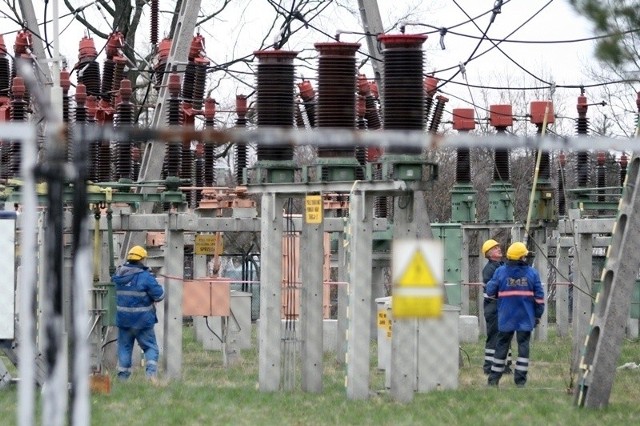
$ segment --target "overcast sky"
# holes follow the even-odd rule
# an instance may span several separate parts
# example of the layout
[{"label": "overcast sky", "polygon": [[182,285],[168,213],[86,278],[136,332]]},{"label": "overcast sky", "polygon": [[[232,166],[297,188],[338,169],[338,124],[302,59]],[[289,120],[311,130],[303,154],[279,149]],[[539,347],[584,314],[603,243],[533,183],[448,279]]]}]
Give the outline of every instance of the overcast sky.
[{"label": "overcast sky", "polygon": [[[502,102],[503,90],[484,91],[488,99],[482,100],[477,89],[472,92],[460,83],[467,82],[471,85],[525,87],[547,87],[537,79],[562,85],[577,85],[590,83],[583,70],[595,64],[592,55],[594,43],[587,41],[578,43],[539,44],[504,42],[484,55],[467,63],[464,75],[460,73],[441,90],[454,95],[446,110],[458,107],[470,107],[469,103]],[[494,0],[436,0],[427,2],[415,0],[378,0],[384,26],[392,33],[399,32],[391,27],[401,19],[426,25],[407,25],[406,33],[434,32],[434,28],[448,28],[443,41],[445,49],[440,48],[440,34],[430,34],[424,45],[425,55],[425,72],[437,71],[456,66],[467,61],[479,42],[478,38],[489,25],[490,13],[479,16],[493,8]],[[577,15],[566,0],[507,0],[486,34],[489,38],[513,41],[562,41],[592,37],[591,23]],[[271,35],[267,35],[274,17],[274,9],[263,0],[231,1],[219,17],[202,26],[199,31],[206,37],[207,54],[214,63],[223,63],[235,57],[246,55],[257,49],[264,37],[272,43],[281,20]],[[298,32],[284,48],[302,51],[306,57],[314,56],[313,42],[329,41],[329,36],[340,30],[362,32],[356,0],[340,2],[348,8],[331,5],[312,21],[312,27]],[[217,88],[212,94],[222,105],[221,110],[232,108],[236,93],[250,93],[256,79],[250,74],[235,74],[245,85],[221,73],[213,73],[208,86]],[[77,61],[78,43],[84,34],[81,25],[71,23],[71,17],[63,17],[59,27],[65,30],[61,37],[61,50],[71,66]],[[575,103],[580,90],[558,88],[553,98],[568,105],[566,112],[575,117]],[[137,50],[145,54],[149,49],[149,33],[146,15],[139,31]],[[107,23],[95,6],[91,5],[84,11],[102,31],[109,32]],[[362,41],[362,50],[366,53],[366,46],[360,34],[343,34],[342,41]],[[299,66],[296,73],[310,79],[315,77],[315,70]],[[168,31],[170,17],[165,15],[161,21],[160,37]],[[437,77],[444,81],[452,77],[456,69],[437,73]],[[492,43],[484,39],[475,55],[493,47]],[[11,52],[13,44],[13,33],[5,34],[5,42]],[[94,3],[86,0],[71,0],[72,5],[79,6]],[[212,8],[217,3],[202,0],[203,7]],[[3,17],[3,26],[8,28],[15,25]],[[60,0],[60,13],[65,16],[68,12]],[[235,66],[236,71],[251,72],[247,67]],[[104,43],[96,37],[97,49],[101,49]],[[470,18],[476,18],[473,23],[459,25]],[[41,5],[36,4],[39,16],[43,16]],[[367,67],[362,70],[373,76]],[[533,101],[537,93],[530,92]],[[166,11],[169,6],[160,7]],[[295,27],[302,25],[296,21]]]}]

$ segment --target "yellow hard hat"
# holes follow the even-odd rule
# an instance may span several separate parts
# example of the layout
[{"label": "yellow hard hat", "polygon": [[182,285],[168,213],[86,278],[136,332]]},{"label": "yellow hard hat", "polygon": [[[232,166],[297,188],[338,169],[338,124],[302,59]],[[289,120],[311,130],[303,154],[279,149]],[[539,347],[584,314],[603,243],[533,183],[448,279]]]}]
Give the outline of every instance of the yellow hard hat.
[{"label": "yellow hard hat", "polygon": [[485,256],[486,257],[487,252],[500,244],[497,241],[493,239],[489,239],[483,243],[481,250],[484,257]]},{"label": "yellow hard hat", "polygon": [[127,260],[136,261],[140,261],[146,258],[147,256],[147,252],[143,247],[139,246],[133,246],[129,251],[127,256]]},{"label": "yellow hard hat", "polygon": [[520,259],[528,254],[528,250],[525,245],[521,242],[515,242],[508,248],[507,253],[507,259],[512,260],[516,260]]}]

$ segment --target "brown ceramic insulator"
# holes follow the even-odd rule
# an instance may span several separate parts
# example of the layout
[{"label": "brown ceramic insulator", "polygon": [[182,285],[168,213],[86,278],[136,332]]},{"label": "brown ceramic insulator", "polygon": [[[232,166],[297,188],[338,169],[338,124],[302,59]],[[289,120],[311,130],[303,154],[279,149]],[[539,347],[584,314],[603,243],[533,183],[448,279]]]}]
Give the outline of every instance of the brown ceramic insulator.
[{"label": "brown ceramic insulator", "polygon": [[565,185],[564,186],[565,181],[564,177],[565,173],[564,169],[565,165],[564,153],[560,152],[560,158],[558,172],[559,179],[558,180],[558,193],[557,204],[558,214],[563,217],[566,213],[566,208]]},{"label": "brown ceramic insulator", "polygon": [[182,87],[182,97],[185,102],[192,103],[193,101],[193,96],[195,79],[196,67],[195,63],[191,62],[186,65]]},{"label": "brown ceramic insulator", "polygon": [[[236,144],[235,151],[235,165],[236,183],[240,185],[243,183],[243,177],[244,171],[247,167],[248,163],[247,148],[246,144]],[[247,109],[247,98],[243,95],[236,95],[236,107],[237,117],[235,126],[238,128],[245,128],[247,123],[246,117]]]},{"label": "brown ceramic insulator", "polygon": [[132,155],[133,173],[133,181],[137,181],[140,172],[142,157],[141,150],[139,146],[133,145],[131,151]]},{"label": "brown ceramic insulator", "polygon": [[437,91],[437,85],[439,80],[432,76],[427,76],[424,80],[423,86],[425,95],[425,104],[424,113],[425,127],[427,126],[431,112],[434,97]]},{"label": "brown ceramic insulator", "polygon": [[579,135],[588,135],[588,125],[589,121],[587,117],[587,112],[588,108],[587,99],[585,95],[579,95],[577,104],[578,118],[576,124],[576,133]]},{"label": "brown ceramic insulator", "polygon": [[164,75],[167,71],[166,66],[171,48],[172,44],[172,40],[165,37],[159,44],[157,48],[156,60],[156,64],[154,67],[154,77],[155,83],[154,87],[157,91],[162,85]]},{"label": "brown ceramic insulator", "polygon": [[[181,109],[181,100],[179,99],[180,89],[180,75],[174,72],[169,77],[168,89],[171,96],[168,102],[168,113],[167,124],[171,126],[179,126],[183,124],[183,119]],[[176,177],[180,176],[180,172],[182,144],[181,141],[169,141],[166,146],[163,175],[164,178],[171,176]]]},{"label": "brown ceramic insulator", "polygon": [[431,133],[436,133],[441,123],[444,110],[445,106],[449,99],[441,95],[436,97],[436,105],[435,105],[432,117],[430,121],[428,131]]},{"label": "brown ceramic insulator", "polygon": [[90,61],[78,66],[77,81],[85,85],[86,86],[88,95],[93,96],[97,98],[101,98],[101,87],[100,68],[98,62],[94,61]]},{"label": "brown ceramic insulator", "polygon": [[[212,144],[206,144],[201,148],[203,148],[204,186],[215,186],[216,182],[216,172],[215,168],[216,160],[216,146]],[[205,100],[204,105],[205,129],[213,129],[215,125],[216,104],[214,99],[209,97]]]},{"label": "brown ceramic insulator", "polygon": [[591,167],[591,161],[589,153],[585,151],[577,151],[576,167],[577,187],[588,187],[590,183]]},{"label": "brown ceramic insulator", "polygon": [[[598,152],[597,155],[596,180],[596,186],[599,190],[598,189],[598,194],[604,194],[604,190],[600,188],[606,187],[606,170],[605,161],[606,157],[604,152]],[[605,201],[605,195],[598,195],[597,200],[601,202]]]},{"label": "brown ceramic insulator", "polygon": [[[191,149],[191,141],[183,141],[181,145],[180,160],[180,173],[179,177],[183,180],[188,182],[192,182],[194,178],[193,174],[194,172],[194,155]],[[192,201],[194,197],[191,191],[186,191],[186,200],[187,204],[191,206]]]},{"label": "brown ceramic insulator", "polygon": [[209,63],[208,59],[202,58],[196,58],[195,63],[195,71],[193,91],[193,103],[193,109],[198,110],[202,108],[205,89],[206,84],[207,70]]},{"label": "brown ceramic insulator", "polygon": [[98,179],[97,177],[98,182],[108,182],[112,181],[113,172],[112,171],[112,155],[110,143],[109,141],[100,141],[98,144],[98,165],[97,169]]},{"label": "brown ceramic insulator", "polygon": [[8,97],[9,93],[11,78],[11,65],[9,59],[3,54],[0,58],[0,96],[4,96]]},{"label": "brown ceramic insulator", "polygon": [[[124,56],[117,56],[113,58],[114,65],[114,69],[112,79],[112,88],[117,88],[121,87],[121,83],[124,79],[125,75],[124,69],[127,61]],[[111,97],[114,107],[116,102],[115,97]],[[105,100],[109,100],[103,90],[103,97]]]},{"label": "brown ceramic insulator", "polygon": [[[28,120],[28,104],[24,97],[26,93],[26,87],[22,78],[23,77],[15,77],[12,82],[12,96],[10,102],[11,106],[10,115],[10,122],[24,122]],[[9,161],[8,174],[9,177],[16,177],[20,176],[21,158],[21,144],[18,142],[10,142],[8,150]]]},{"label": "brown ceramic insulator", "polygon": [[305,124],[301,109],[299,103],[295,103],[295,121],[296,127],[300,129],[304,129],[305,128]]},{"label": "brown ceramic insulator", "polygon": [[151,9],[150,20],[150,42],[152,45],[156,45],[158,41],[159,19],[159,0],[151,0],[150,9]]},{"label": "brown ceramic insulator", "polygon": [[[356,124],[356,100],[355,96],[357,71],[356,67],[355,54],[360,45],[359,43],[351,43],[334,42],[330,43],[316,43],[315,48],[319,52],[318,67],[318,85],[316,119],[316,125],[320,128],[343,128],[354,129]],[[319,158],[333,157],[338,158],[354,158],[354,145],[349,146],[318,147],[317,153]]]},{"label": "brown ceramic insulator", "polygon": [[[254,52],[259,61],[257,75],[256,106],[258,127],[270,126],[289,128],[293,127],[295,111],[294,104],[294,74],[295,68],[293,62],[298,52],[279,50],[265,50]],[[282,144],[257,145],[257,161],[293,161],[293,147],[283,141]]]},{"label": "brown ceramic insulator", "polygon": [[[383,91],[384,95],[383,116],[383,127],[387,130],[424,130],[424,107],[423,70],[424,57],[422,45],[427,38],[427,35],[416,35],[400,34],[398,35],[381,35],[377,38],[383,45],[384,69]],[[420,154],[421,148],[394,147],[389,148],[387,152],[391,154]]]},{"label": "brown ceramic insulator", "polygon": [[[76,129],[80,126],[87,124],[89,120],[86,104],[87,97],[86,88],[83,84],[79,84],[76,86],[75,99],[75,105],[73,122]],[[98,148],[98,143],[94,141],[89,141],[88,158],[88,179],[91,181],[97,181],[97,170]]]},{"label": "brown ceramic insulator", "polygon": [[309,124],[312,128],[316,126],[316,96],[315,91],[310,81],[305,80],[298,84],[300,96],[303,102],[308,121]]},{"label": "brown ceramic insulator", "polygon": [[510,157],[509,150],[504,148],[496,148],[494,154],[494,168],[493,177],[494,181],[499,182],[508,182],[510,179]]},{"label": "brown ceramic insulator", "polygon": [[627,176],[628,160],[627,154],[623,152],[620,159],[620,170],[619,185],[622,186],[625,184],[626,176]]},{"label": "brown ceramic insulator", "polygon": [[115,63],[112,59],[106,58],[103,64],[101,94],[102,98],[108,102],[111,102],[112,97],[113,83],[113,78],[115,67]]},{"label": "brown ceramic insulator", "polygon": [[[119,101],[116,106],[115,127],[129,127],[134,124],[135,118],[134,106],[131,102],[132,89],[130,80],[124,79],[120,83],[119,97]],[[114,178],[117,180],[126,179],[134,180],[132,151],[133,141],[119,141],[115,146],[115,173]]]},{"label": "brown ceramic insulator", "polygon": [[[204,154],[204,147],[205,145],[200,142],[197,143],[195,154],[194,173],[195,179],[194,183],[196,187],[200,187],[207,186],[205,183],[205,177]],[[196,194],[192,209],[198,206],[202,198],[202,190],[197,190],[195,196]]]},{"label": "brown ceramic insulator", "polygon": [[457,148],[456,171],[456,183],[462,183],[467,184],[471,183],[471,165],[470,152],[469,148]]}]

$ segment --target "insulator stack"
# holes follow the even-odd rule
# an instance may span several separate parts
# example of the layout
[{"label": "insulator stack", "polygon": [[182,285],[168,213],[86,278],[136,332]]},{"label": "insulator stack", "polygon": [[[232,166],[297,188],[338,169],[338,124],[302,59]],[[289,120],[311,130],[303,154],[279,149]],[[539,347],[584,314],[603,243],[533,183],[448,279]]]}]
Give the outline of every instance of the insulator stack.
[{"label": "insulator stack", "polygon": [[424,116],[425,124],[425,128],[428,124],[429,118],[433,104],[434,97],[437,91],[437,85],[439,80],[433,76],[425,77],[423,86],[424,86],[425,101]]},{"label": "insulator stack", "polygon": [[114,59],[106,58],[103,64],[102,79],[101,91],[102,97],[106,102],[111,102],[112,98],[113,83],[113,79],[115,67],[115,62],[112,60]]},{"label": "insulator stack", "polygon": [[69,160],[73,160],[73,150],[70,143],[70,134],[69,130],[70,116],[70,103],[69,90],[71,85],[70,80],[69,72],[66,70],[61,70],[59,79],[62,90],[62,118],[65,125],[65,130],[64,130],[67,149],[68,154],[67,157]]},{"label": "insulator stack", "polygon": [[[10,118],[11,122],[25,122],[28,118],[28,104],[25,98],[26,88],[22,77],[14,77],[12,83],[12,93]],[[11,142],[9,148],[9,177],[16,177],[20,176],[21,156],[21,144],[18,142]]]},{"label": "insulator stack", "polygon": [[[206,186],[205,181],[204,153],[205,143],[198,142],[196,146],[195,157],[195,187],[201,187]],[[195,199],[193,205],[190,207],[194,208],[199,205],[199,204],[202,199],[202,190],[198,189],[195,193]]]},{"label": "insulator stack", "polygon": [[[193,182],[194,178],[194,154],[191,148],[191,142],[188,140],[183,140],[181,147],[181,153],[180,178],[189,182]],[[186,199],[187,205],[192,206],[192,202],[194,201],[194,195],[192,191],[186,191]]]},{"label": "insulator stack", "polygon": [[620,171],[619,184],[620,186],[624,186],[627,174],[628,160],[627,154],[623,152],[620,159]]},{"label": "insulator stack", "polygon": [[112,181],[112,155],[110,143],[109,141],[103,140],[98,143],[98,182],[107,182]]},{"label": "insulator stack", "polygon": [[150,7],[151,11],[150,24],[150,42],[152,45],[156,45],[158,41],[159,19],[159,0],[151,0],[151,4]]},{"label": "insulator stack", "polygon": [[590,182],[591,168],[591,161],[590,156],[588,152],[581,151],[577,153],[576,169],[577,183],[577,187],[588,187]]},{"label": "insulator stack", "polygon": [[605,202],[604,189],[600,189],[606,187],[606,170],[605,161],[606,157],[604,152],[598,152],[597,155],[596,180],[596,186],[598,189],[598,194],[597,200],[600,202]]},{"label": "insulator stack", "polygon": [[[297,55],[297,52],[278,50],[266,50],[254,52],[258,59],[257,86],[257,121],[258,127],[268,126],[285,127],[292,127],[295,113],[294,102],[294,66],[293,61]],[[293,148],[288,144],[257,145],[257,161],[288,161],[293,160]]]},{"label": "insulator stack", "polygon": [[[27,30],[20,30],[16,35],[14,43],[14,58],[22,58],[26,59],[30,58],[30,52],[32,49],[31,33]],[[16,76],[16,61],[14,60],[11,70],[10,82],[11,84]],[[25,96],[25,99],[28,99],[28,96]]]},{"label": "insulator stack", "polygon": [[164,75],[167,71],[166,68],[169,54],[171,49],[172,43],[172,39],[164,38],[157,47],[156,64],[154,67],[155,83],[154,87],[157,91],[161,87]]},{"label": "insulator stack", "polygon": [[79,47],[79,61],[77,66],[78,72],[77,81],[85,85],[87,89],[87,94],[101,98],[101,87],[100,68],[96,59],[98,55],[93,39],[85,36],[80,42]]},{"label": "insulator stack", "polygon": [[[315,48],[319,52],[318,67],[318,90],[316,116],[316,123],[318,128],[345,128],[354,129],[356,122],[356,71],[355,54],[360,45],[359,43],[348,43],[336,42],[334,43],[316,43]],[[336,157],[354,157],[354,146],[327,147],[318,147],[317,153],[319,158]]]},{"label": "insulator stack", "polygon": [[[462,183],[467,184],[471,183],[471,167],[470,152],[469,148],[457,148],[456,173],[456,183]],[[465,133],[475,129],[475,125],[474,110],[470,108],[457,108],[453,110],[453,129]]]},{"label": "insulator stack", "polygon": [[[356,103],[357,121],[357,126],[358,130],[367,130],[367,124],[365,116],[366,112],[366,101],[364,96],[358,95]],[[355,157],[359,164],[364,167],[367,162],[368,152],[368,148],[365,146],[357,146],[355,150]],[[364,168],[358,168],[356,171],[356,179],[360,180],[365,178]]]},{"label": "insulator stack", "polygon": [[428,131],[431,133],[436,133],[441,123],[445,105],[449,100],[449,99],[439,94],[436,98],[436,103],[431,120],[429,124]]},{"label": "insulator stack", "polygon": [[312,85],[310,81],[304,80],[298,84],[299,93],[304,105],[305,111],[310,127],[313,128],[316,126],[316,105],[315,92]]},{"label": "insulator stack", "polygon": [[[124,78],[121,82],[119,92],[119,101],[116,107],[115,127],[129,127],[134,124],[135,117],[134,108],[131,102],[132,88],[130,80]],[[121,141],[116,144],[115,155],[115,179],[118,180],[124,179],[129,180],[134,180],[133,167],[132,148],[133,142],[128,141]]]},{"label": "insulator stack", "polygon": [[137,181],[140,171],[142,159],[142,155],[141,150],[139,146],[132,146],[131,150],[132,160],[132,176],[134,181]]},{"label": "insulator stack", "polygon": [[577,134],[580,135],[588,135],[588,126],[587,109],[588,111],[587,99],[583,94],[578,97],[577,109],[578,113],[578,117],[576,126]]},{"label": "insulator stack", "polygon": [[0,33],[0,97],[8,97],[11,83],[11,65],[9,60],[7,56],[7,51],[4,39]]},{"label": "insulator stack", "polygon": [[206,83],[207,69],[209,65],[209,61],[204,58],[196,58],[195,63],[195,74],[193,90],[193,109],[198,110],[202,108],[205,89]]},{"label": "insulator stack", "polygon": [[[508,104],[495,104],[490,106],[489,113],[490,111],[490,124],[495,127],[498,134],[505,134],[507,128],[513,125],[512,105]],[[510,157],[509,150],[505,148],[496,148],[494,152],[494,162],[493,179],[497,182],[508,182],[510,179]]]},{"label": "insulator stack", "polygon": [[295,121],[296,127],[300,129],[304,129],[306,127],[302,113],[302,111],[299,103],[296,103],[295,108]]},{"label": "insulator stack", "polygon": [[[87,96],[86,91],[86,87],[81,83],[76,86],[75,97],[74,121],[74,126],[77,130],[81,126],[86,125],[89,120],[86,104]],[[94,141],[89,141],[88,157],[88,179],[91,181],[98,181],[97,169],[98,147],[98,142]]]},{"label": "insulator stack", "polygon": [[[383,92],[384,96],[383,115],[383,126],[385,130],[424,130],[423,58],[422,44],[427,39],[426,35],[413,35],[401,34],[399,35],[379,35],[377,39],[383,43],[384,71]],[[390,154],[421,154],[421,148],[391,147],[386,151]]]},{"label": "insulator stack", "polygon": [[[203,148],[204,150],[204,186],[215,186],[216,182],[215,164],[216,162],[216,146],[212,144],[205,144]],[[215,127],[215,117],[216,111],[215,100],[209,97],[204,101],[204,108],[205,128],[212,129]],[[237,150],[238,145],[236,147]]]},{"label": "insulator stack", "polygon": [[[530,119],[531,123],[535,124],[537,128],[537,134],[542,135],[543,126],[553,124],[555,121],[555,116],[552,102],[548,101],[532,101],[530,104]],[[540,158],[539,178],[542,180],[549,180],[551,177],[551,165],[550,156],[548,151],[543,151],[540,153],[541,159]]]},{"label": "insulator stack", "polygon": [[367,122],[367,129],[374,130],[380,129],[381,125],[380,113],[379,113],[377,96],[374,96],[370,83],[364,74],[360,74],[358,77],[358,95],[365,97],[365,118]]},{"label": "insulator stack", "polygon": [[[167,124],[171,126],[180,126],[183,122],[181,111],[180,88],[180,75],[174,72],[169,77],[169,87],[170,98],[168,101],[168,115]],[[164,162],[164,177],[176,177],[180,176],[181,155],[181,141],[169,141],[166,146],[166,150]]]},{"label": "insulator stack", "polygon": [[193,93],[195,80],[196,66],[194,62],[189,62],[186,66],[184,77],[182,85],[182,97],[185,102],[192,103],[193,101]]},{"label": "insulator stack", "polygon": [[[125,76],[124,69],[127,61],[124,56],[115,56],[113,62],[114,60],[114,70],[112,78],[112,88],[116,88],[121,87],[121,83],[123,82]],[[114,106],[116,104],[116,100],[114,96],[112,100]],[[103,93],[105,101],[110,99],[106,97],[106,93]]]},{"label": "insulator stack", "polygon": [[565,172],[566,158],[564,153],[560,151],[559,157],[558,180],[558,214],[563,217],[566,213],[566,203],[565,192],[564,188],[565,178]]},{"label": "insulator stack", "polygon": [[[247,167],[247,146],[244,144],[236,144],[235,149],[235,164],[236,180],[237,184],[242,184],[244,171]],[[247,99],[245,95],[236,95],[236,111],[237,115],[236,126],[238,128],[242,128],[246,127]]]},{"label": "insulator stack", "polygon": [[636,137],[638,134],[638,129],[640,129],[640,90],[637,94],[637,101],[636,99],[637,109],[638,113],[636,119]]}]

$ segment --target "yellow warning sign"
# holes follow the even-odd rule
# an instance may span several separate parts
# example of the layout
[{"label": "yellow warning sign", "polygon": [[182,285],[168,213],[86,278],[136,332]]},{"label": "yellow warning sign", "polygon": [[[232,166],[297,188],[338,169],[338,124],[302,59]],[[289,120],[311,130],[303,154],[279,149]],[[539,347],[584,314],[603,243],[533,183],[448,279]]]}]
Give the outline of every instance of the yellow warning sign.
[{"label": "yellow warning sign", "polygon": [[[394,271],[394,283],[391,306],[393,318],[408,318],[441,317],[444,295],[442,279],[443,271],[435,270],[433,263],[437,264],[439,268],[443,269],[443,259],[441,255],[442,249],[432,251],[429,247],[421,246],[421,242],[415,241],[411,244],[405,244],[404,256],[399,260],[394,261],[394,268],[400,266],[400,270]],[[434,253],[431,256],[431,264],[424,252]],[[406,247],[411,251],[407,252]]]},{"label": "yellow warning sign", "polygon": [[412,287],[436,287],[438,284],[432,273],[430,268],[420,250],[417,250],[413,255],[407,267],[397,283],[401,286]]},{"label": "yellow warning sign", "polygon": [[220,255],[223,251],[223,241],[221,232],[214,234],[197,234],[195,237],[195,241],[194,254],[199,255],[212,255],[216,254]]},{"label": "yellow warning sign", "polygon": [[318,224],[322,223],[323,219],[323,201],[321,195],[307,195],[305,198],[305,222],[309,224]]}]

